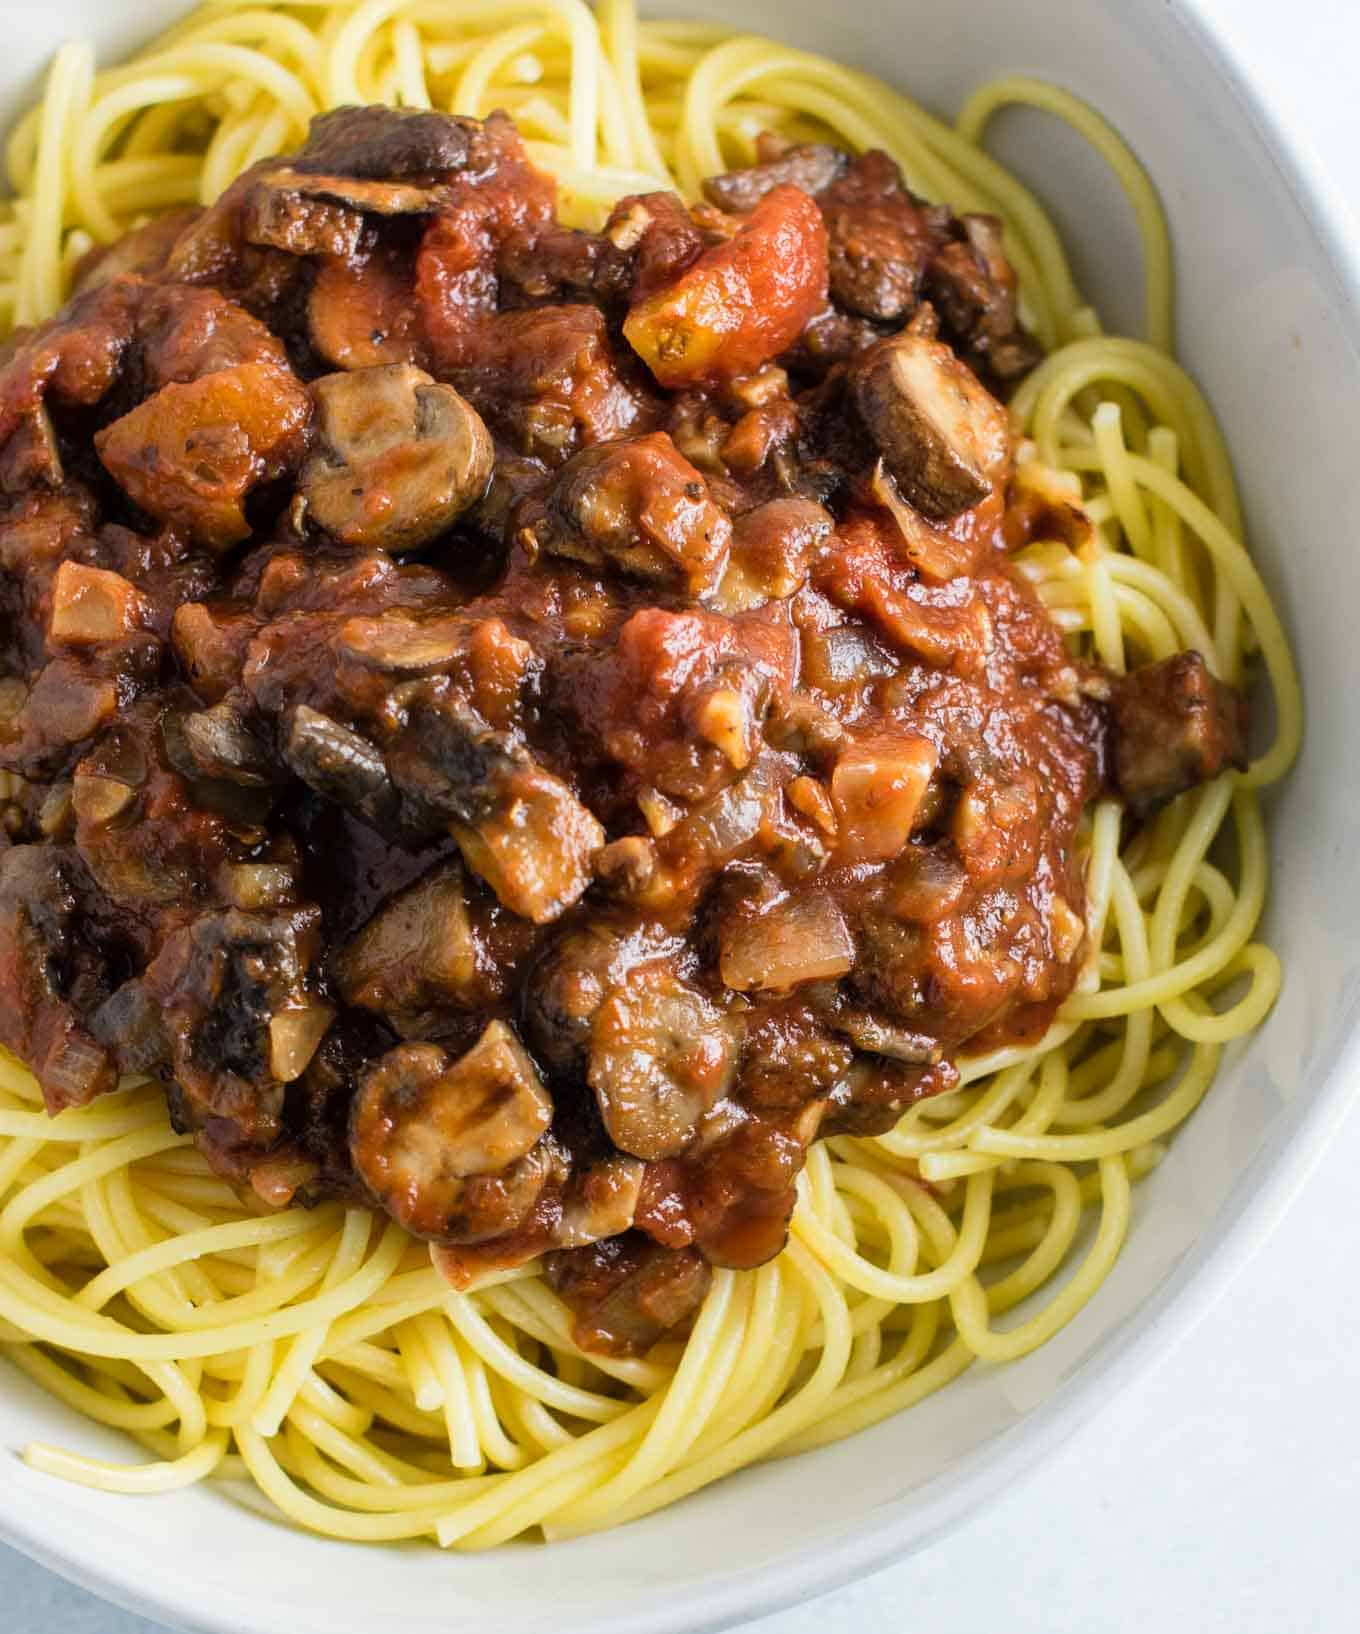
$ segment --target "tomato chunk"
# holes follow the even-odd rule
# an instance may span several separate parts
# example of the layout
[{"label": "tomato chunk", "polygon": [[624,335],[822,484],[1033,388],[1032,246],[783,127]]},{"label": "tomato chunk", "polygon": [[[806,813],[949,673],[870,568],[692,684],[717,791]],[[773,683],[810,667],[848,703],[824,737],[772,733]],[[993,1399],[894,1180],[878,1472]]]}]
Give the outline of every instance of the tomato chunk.
[{"label": "tomato chunk", "polygon": [[624,325],[625,336],[663,386],[678,387],[751,373],[792,345],[812,317],[826,305],[828,286],[828,240],[821,214],[815,202],[800,189],[786,184],[770,191],[731,240],[709,249],[678,279],[635,304]]}]

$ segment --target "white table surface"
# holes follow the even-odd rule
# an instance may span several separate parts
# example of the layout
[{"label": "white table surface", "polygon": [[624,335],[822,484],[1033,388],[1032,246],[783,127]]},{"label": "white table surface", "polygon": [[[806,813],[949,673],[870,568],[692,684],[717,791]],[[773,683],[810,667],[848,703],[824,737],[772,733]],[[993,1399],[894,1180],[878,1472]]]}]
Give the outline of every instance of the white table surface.
[{"label": "white table surface", "polygon": [[[1360,1626],[1360,1398],[1360,1311],[1353,1297],[1360,1246],[1360,1116],[1352,1115],[1280,1230],[1191,1336],[1159,1368],[1121,1396],[1034,1476],[924,1554],[833,1595],[752,1625],[752,1634],[870,1634],[924,1626],[955,1634],[1005,1627],[1007,1634],[1182,1634],[1341,1634]],[[1201,0],[1230,42],[1263,79],[1275,112],[1320,152],[1360,222],[1360,103],[1355,90],[1360,44],[1360,2],[1350,0]],[[156,1624],[119,1612],[0,1546],[0,1628],[7,1634],[165,1634]]]}]

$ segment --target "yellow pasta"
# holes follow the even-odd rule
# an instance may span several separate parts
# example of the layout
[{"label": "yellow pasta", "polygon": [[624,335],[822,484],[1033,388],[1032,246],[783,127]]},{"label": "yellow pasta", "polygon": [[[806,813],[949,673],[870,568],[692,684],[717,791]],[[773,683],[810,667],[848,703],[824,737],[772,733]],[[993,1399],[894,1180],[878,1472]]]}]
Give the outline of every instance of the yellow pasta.
[{"label": "yellow pasta", "polygon": [[[432,1270],[425,1247],[363,1208],[255,1214],[168,1125],[160,1086],[141,1084],[50,1121],[31,1075],[0,1058],[0,1354],[84,1416],[135,1436],[151,1459],[117,1466],[41,1445],[25,1451],[33,1468],[114,1492],[166,1491],[224,1472],[248,1476],[296,1526],[361,1542],[419,1538],[474,1549],[524,1534],[567,1537],[643,1515],[753,1461],[813,1447],[915,1404],[971,1366],[1023,1356],[1073,1319],[1103,1282],[1131,1225],[1132,1185],[1159,1161],[1166,1139],[1209,1090],[1223,1044],[1258,1025],[1280,989],[1280,962],[1255,937],[1267,887],[1267,851],[1258,792],[1289,768],[1303,731],[1299,681],[1279,619],[1246,550],[1230,461],[1208,404],[1173,359],[1171,250],[1153,185],[1114,131],[1068,92],[1017,77],[980,87],[951,128],[872,76],[716,25],[639,19],[628,0],[302,0],[215,0],[124,63],[97,71],[88,45],[68,44],[54,57],[41,103],[15,126],[5,153],[14,198],[0,208],[0,324],[31,325],[56,309],[82,252],[174,203],[210,203],[246,164],[300,140],[312,115],[340,103],[379,99],[479,116],[505,105],[521,120],[535,160],[558,179],[565,219],[594,226],[620,193],[669,186],[694,196],[701,176],[751,158],[762,129],[887,149],[919,193],[1003,218],[1029,321],[1050,352],[1011,403],[1022,450],[1083,503],[1095,527],[1085,548],[1040,539],[1018,559],[1077,652],[1117,668],[1191,646],[1226,680],[1263,669],[1274,697],[1275,738],[1247,770],[1186,795],[1121,852],[1121,808],[1098,802],[1085,831],[1090,963],[1046,1038],[963,1062],[961,1088],[919,1105],[881,1138],[828,1140],[810,1153],[788,1248],[758,1272],[717,1272],[689,1339],[636,1360],[586,1354],[573,1343],[569,1313],[531,1265],[455,1293]],[[1057,234],[1039,202],[981,146],[992,113],[1018,101],[1065,119],[1107,159],[1142,229],[1146,266],[1146,339],[1106,337],[1075,285]]]}]

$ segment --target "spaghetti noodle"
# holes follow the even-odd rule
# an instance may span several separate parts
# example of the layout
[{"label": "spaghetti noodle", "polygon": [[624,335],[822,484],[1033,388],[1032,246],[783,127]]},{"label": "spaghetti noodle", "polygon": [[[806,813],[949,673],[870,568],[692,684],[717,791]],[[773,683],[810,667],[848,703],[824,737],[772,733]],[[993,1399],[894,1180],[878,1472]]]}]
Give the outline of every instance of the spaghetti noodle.
[{"label": "spaghetti noodle", "polygon": [[[391,102],[482,115],[504,106],[560,188],[563,219],[594,225],[621,193],[673,187],[694,198],[702,176],[754,161],[761,131],[887,150],[917,193],[1002,217],[1030,325],[1050,355],[1012,399],[1030,477],[1081,504],[1092,527],[1084,545],[1039,539],[1016,559],[1076,652],[1114,668],[1196,647],[1215,676],[1237,682],[1258,657],[1274,691],[1276,737],[1244,774],[1224,776],[1173,803],[1121,850],[1121,807],[1098,802],[1086,833],[1089,967],[1045,1039],[963,1062],[960,1088],[920,1103],[885,1136],[833,1138],[810,1150],[787,1249],[756,1272],[717,1271],[689,1338],[632,1359],[586,1353],[573,1342],[569,1312],[530,1265],[452,1293],[419,1243],[363,1207],[254,1213],[168,1123],[160,1086],[137,1083],[51,1121],[34,1078],[10,1058],[0,1062],[0,1354],[84,1415],[132,1435],[153,1461],[118,1467],[42,1445],[26,1449],[32,1467],[114,1492],[165,1492],[213,1475],[249,1478],[298,1526],[367,1543],[417,1536],[474,1549],[533,1532],[561,1538],[641,1516],[753,1461],[824,1444],[919,1401],[972,1365],[1023,1356],[1072,1319],[1109,1274],[1129,1227],[1132,1188],[1210,1087],[1224,1044],[1260,1024],[1280,986],[1279,960],[1254,937],[1268,882],[1260,791],[1287,771],[1302,733],[1300,691],[1283,629],[1245,548],[1230,461],[1208,405],[1171,356],[1171,255],[1156,192],[1133,156],[1094,112],[1057,88],[1013,77],[979,89],[952,129],[877,80],[804,52],[707,24],[640,20],[626,0],[385,0],[224,3],[209,4],[126,63],[99,72],[85,43],[60,49],[41,103],[14,128],[6,158],[14,197],[0,220],[0,317],[24,326],[53,312],[81,255],[163,208],[211,202],[245,166],[301,141],[312,114],[344,103]],[[1146,248],[1148,341],[1106,337],[1075,287],[1060,241],[1038,202],[979,145],[992,113],[1018,102],[1064,118],[1108,159],[1135,212]]]}]

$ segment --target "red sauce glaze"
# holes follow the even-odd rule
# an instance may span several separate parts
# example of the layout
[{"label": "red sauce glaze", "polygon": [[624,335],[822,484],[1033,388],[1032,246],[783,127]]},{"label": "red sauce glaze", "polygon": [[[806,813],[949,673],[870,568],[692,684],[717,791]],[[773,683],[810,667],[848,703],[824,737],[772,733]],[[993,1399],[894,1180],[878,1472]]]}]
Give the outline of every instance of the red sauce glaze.
[{"label": "red sauce glaze", "polygon": [[1079,667],[1009,555],[1038,532],[1081,541],[1081,511],[1017,478],[994,388],[1033,361],[995,223],[915,201],[886,157],[801,148],[709,185],[722,212],[659,194],[622,201],[599,235],[564,229],[510,122],[368,108],[324,116],[299,154],[255,166],[210,210],[157,223],[89,261],[70,306],[0,359],[0,766],[19,775],[0,812],[0,1038],[34,1065],[52,1109],[89,1101],[131,1070],[161,1075],[173,1117],[220,1171],[264,1200],[365,1198],[433,1242],[452,1282],[543,1254],[588,1343],[636,1350],[687,1324],[715,1265],[754,1266],[780,1250],[809,1143],[831,1132],[876,1133],[957,1080],[956,1054],[1041,1036],[1087,953],[1077,829],[1087,802],[1113,778],[1140,814],[1240,755],[1241,710],[1191,653],[1122,680]]}]

